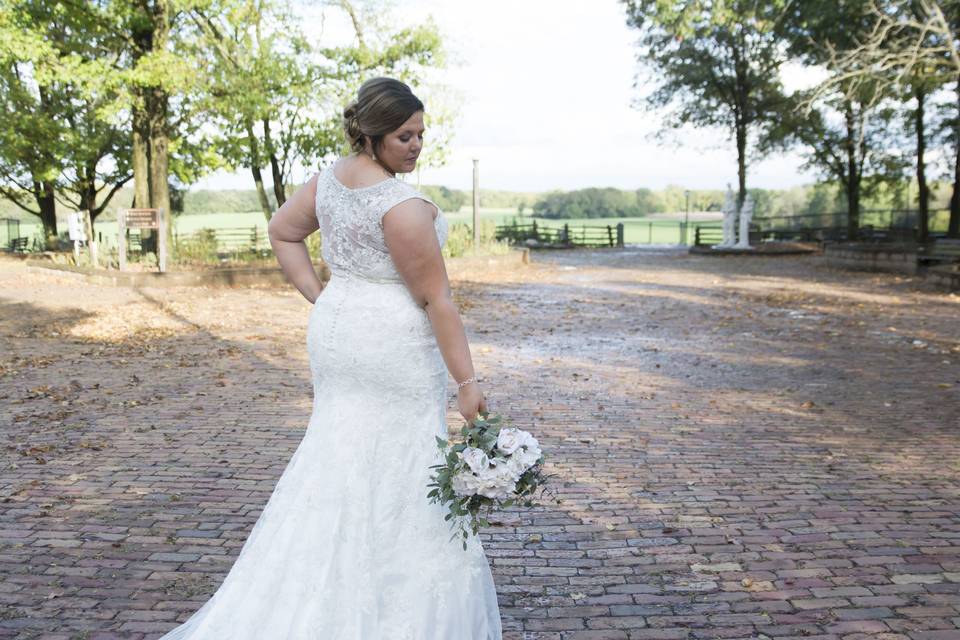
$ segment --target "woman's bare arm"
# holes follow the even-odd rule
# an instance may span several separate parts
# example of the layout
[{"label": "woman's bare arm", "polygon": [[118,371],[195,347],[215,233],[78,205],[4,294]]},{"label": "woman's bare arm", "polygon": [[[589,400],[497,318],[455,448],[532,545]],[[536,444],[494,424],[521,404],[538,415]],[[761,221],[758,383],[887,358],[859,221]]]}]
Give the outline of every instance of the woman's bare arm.
[{"label": "woman's bare arm", "polygon": [[317,176],[298,189],[275,213],[268,224],[268,234],[271,245],[283,272],[287,278],[309,301],[314,302],[322,290],[323,285],[314,268],[304,239],[319,228],[319,224],[315,212]]},{"label": "woman's bare arm", "polygon": [[[433,206],[422,199],[411,199],[398,204],[383,216],[384,239],[397,270],[416,302],[426,310],[435,334],[439,348],[449,372],[459,382],[475,376],[471,355],[460,313],[452,299],[448,278],[433,220]],[[477,384],[468,384],[458,393],[461,412],[467,420],[472,420],[478,410],[486,411],[485,402]]]}]

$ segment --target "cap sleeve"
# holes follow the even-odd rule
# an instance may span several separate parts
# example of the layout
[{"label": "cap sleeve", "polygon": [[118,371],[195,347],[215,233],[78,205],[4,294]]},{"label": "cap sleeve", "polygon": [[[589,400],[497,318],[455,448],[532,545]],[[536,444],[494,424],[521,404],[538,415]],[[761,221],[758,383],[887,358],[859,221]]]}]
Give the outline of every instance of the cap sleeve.
[{"label": "cap sleeve", "polygon": [[394,207],[399,204],[408,200],[415,199],[423,200],[433,206],[437,211],[435,219],[440,216],[440,209],[438,205],[430,199],[410,185],[400,181],[396,180],[393,187],[387,189],[381,202],[379,216],[379,224],[382,230],[383,220],[383,216]]}]

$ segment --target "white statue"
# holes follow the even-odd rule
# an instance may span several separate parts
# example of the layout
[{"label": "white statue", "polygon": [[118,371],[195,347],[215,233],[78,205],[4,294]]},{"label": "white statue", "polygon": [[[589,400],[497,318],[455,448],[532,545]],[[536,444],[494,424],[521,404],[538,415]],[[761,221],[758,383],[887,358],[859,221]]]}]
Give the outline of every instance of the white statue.
[{"label": "white statue", "polygon": [[724,204],[722,210],[723,214],[722,233],[722,241],[718,244],[713,246],[719,248],[725,248],[733,246],[736,242],[735,233],[736,207],[733,192],[728,182]]},{"label": "white statue", "polygon": [[745,199],[739,215],[739,241],[735,244],[735,248],[748,249],[752,248],[749,243],[749,228],[753,213],[753,205],[752,197],[748,194]]}]

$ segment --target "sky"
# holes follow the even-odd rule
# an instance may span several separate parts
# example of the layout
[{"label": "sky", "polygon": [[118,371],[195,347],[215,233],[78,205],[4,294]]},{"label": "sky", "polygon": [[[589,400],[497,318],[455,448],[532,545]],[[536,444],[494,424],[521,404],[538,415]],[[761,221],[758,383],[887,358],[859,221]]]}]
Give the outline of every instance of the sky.
[{"label": "sky", "polygon": [[[720,189],[736,180],[736,149],[723,132],[695,129],[668,132],[665,142],[654,138],[662,129],[661,115],[630,106],[637,96],[636,33],[627,27],[623,10],[618,0],[393,0],[394,20],[413,25],[431,16],[438,26],[453,60],[436,78],[449,87],[458,105],[450,156],[445,167],[421,169],[422,184],[438,184],[458,189],[471,188],[473,159],[478,159],[482,188],[518,191],[566,190],[589,187],[646,188],[657,189],[670,185],[699,189]],[[748,187],[783,188],[814,182],[816,175],[801,171],[802,158],[795,153],[774,155],[749,167]],[[248,170],[233,175],[220,173],[203,180],[193,188],[252,188]],[[348,26],[328,21],[323,25],[326,37]],[[801,85],[807,80],[794,68],[785,80]],[[428,113],[429,96],[424,96]]]}]

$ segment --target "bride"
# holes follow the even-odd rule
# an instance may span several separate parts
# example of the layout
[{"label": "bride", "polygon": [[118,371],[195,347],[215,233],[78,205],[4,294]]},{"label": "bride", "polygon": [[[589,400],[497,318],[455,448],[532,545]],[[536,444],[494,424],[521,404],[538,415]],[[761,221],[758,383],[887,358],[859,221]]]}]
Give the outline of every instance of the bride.
[{"label": "bride", "polygon": [[[387,77],[367,81],[344,112],[344,130],[354,152],[313,177],[278,210],[269,224],[270,241],[286,278],[313,304],[308,318],[306,343],[314,387],[313,409],[306,431],[223,583],[207,602],[161,640],[501,640],[502,629],[493,578],[479,538],[471,535],[465,552],[460,538],[452,538],[443,507],[427,498],[432,465],[443,462],[434,437],[446,438],[447,372],[457,381],[458,412],[469,422],[486,410],[486,400],[477,382],[462,321],[451,295],[441,251],[447,236],[447,221],[434,203],[395,175],[413,171],[423,144],[423,105],[406,84]],[[320,228],[323,257],[333,275],[324,289],[314,270],[303,238]]]}]

